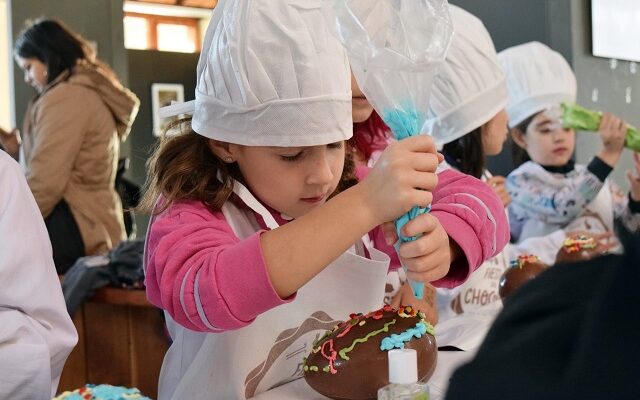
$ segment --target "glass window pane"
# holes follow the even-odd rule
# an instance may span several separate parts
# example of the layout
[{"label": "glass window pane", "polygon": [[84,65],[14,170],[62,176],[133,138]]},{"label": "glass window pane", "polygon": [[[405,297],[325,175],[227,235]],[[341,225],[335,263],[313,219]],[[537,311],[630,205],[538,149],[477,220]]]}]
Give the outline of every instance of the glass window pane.
[{"label": "glass window pane", "polygon": [[148,24],[146,19],[141,17],[125,16],[124,19],[124,26],[125,48],[132,49],[149,49],[148,38]]},{"label": "glass window pane", "polygon": [[195,29],[192,27],[187,25],[163,23],[159,23],[157,26],[157,44],[158,50],[180,52],[191,53],[196,52],[196,40]]}]

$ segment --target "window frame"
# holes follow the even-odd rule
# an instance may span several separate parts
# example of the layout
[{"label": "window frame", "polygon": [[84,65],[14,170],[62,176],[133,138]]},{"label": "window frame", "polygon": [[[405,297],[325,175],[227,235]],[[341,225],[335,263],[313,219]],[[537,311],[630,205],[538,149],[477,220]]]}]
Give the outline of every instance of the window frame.
[{"label": "window frame", "polygon": [[130,12],[125,12],[123,17],[129,17],[142,18],[146,20],[148,28],[147,35],[148,50],[165,51],[158,49],[158,37],[157,30],[159,24],[168,24],[185,26],[189,28],[190,35],[196,46],[194,53],[200,52],[201,48],[200,29],[199,19],[190,17],[180,17],[159,15]]}]

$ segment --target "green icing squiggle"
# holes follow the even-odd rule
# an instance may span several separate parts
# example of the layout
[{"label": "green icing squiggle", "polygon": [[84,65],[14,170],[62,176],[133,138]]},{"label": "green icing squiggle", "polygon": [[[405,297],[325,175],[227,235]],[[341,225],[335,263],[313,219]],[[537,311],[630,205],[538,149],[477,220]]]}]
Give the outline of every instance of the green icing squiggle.
[{"label": "green icing squiggle", "polygon": [[359,338],[355,339],[349,347],[341,349],[338,354],[345,360],[349,360],[349,357],[345,354],[352,351],[356,344],[366,342],[369,338],[374,336],[380,333],[389,331],[389,325],[395,324],[396,320],[394,319],[389,322],[384,324],[384,327],[376,331],[371,332],[363,338]]}]

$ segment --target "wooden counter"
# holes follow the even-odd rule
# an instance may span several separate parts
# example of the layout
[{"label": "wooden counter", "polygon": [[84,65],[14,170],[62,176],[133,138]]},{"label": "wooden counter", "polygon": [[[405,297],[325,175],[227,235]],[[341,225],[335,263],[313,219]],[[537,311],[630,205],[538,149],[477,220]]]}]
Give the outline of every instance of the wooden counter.
[{"label": "wooden counter", "polygon": [[59,386],[59,392],[76,389],[89,383],[136,387],[147,396],[156,399],[158,378],[163,359],[169,343],[164,331],[164,324],[161,311],[146,300],[145,290],[129,290],[114,288],[104,288],[97,291],[94,297],[79,310],[73,320],[79,335],[78,344],[69,357],[63,371]]}]

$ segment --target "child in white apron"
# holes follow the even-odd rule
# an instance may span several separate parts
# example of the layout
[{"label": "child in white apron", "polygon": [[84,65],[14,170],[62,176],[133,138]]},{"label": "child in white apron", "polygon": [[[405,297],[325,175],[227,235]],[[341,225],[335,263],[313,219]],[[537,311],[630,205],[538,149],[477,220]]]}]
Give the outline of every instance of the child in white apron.
[{"label": "child in white apron", "polygon": [[[500,154],[508,133],[505,108],[507,103],[507,90],[504,74],[498,62],[496,52],[490,36],[483,24],[478,18],[458,7],[451,6],[450,10],[456,33],[444,63],[434,81],[432,97],[424,130],[432,133],[447,162],[440,167],[456,170],[487,182],[485,186],[494,190],[501,200],[501,208],[498,212],[506,217],[505,208],[510,200],[504,185],[504,178],[491,175],[485,168],[486,156]],[[453,289],[437,288],[437,298],[440,334],[447,335],[447,341],[440,340],[438,345],[452,345],[469,351],[480,343],[493,319],[501,308],[498,292],[498,282],[509,261],[508,246],[498,254],[484,262],[463,285]],[[453,334],[448,327],[451,319],[457,317],[456,327]],[[462,330],[459,324],[466,321],[468,326]],[[471,190],[469,196],[475,195]]]},{"label": "child in white apron", "polygon": [[[423,130],[437,138],[440,144],[446,143],[445,139],[454,140],[485,123],[506,106],[506,87],[491,40],[482,23],[472,15],[457,7],[449,6],[456,33],[445,63],[435,79],[433,99],[437,108],[448,115],[435,115],[431,109],[431,120]],[[492,188],[481,181],[481,173],[471,176],[446,166],[438,171],[439,183],[434,193],[442,193],[445,188],[448,196],[456,197],[455,204],[446,205],[470,213],[469,217],[479,212],[488,214],[489,218],[485,219],[484,233],[475,237],[483,243],[482,248],[493,248],[486,243],[505,243],[508,239],[499,222],[506,218],[502,201],[495,194],[509,197],[502,184]],[[393,141],[390,130],[376,113],[352,77],[352,109],[354,124],[354,138],[350,141],[357,164],[373,166],[384,149]],[[391,264],[384,301],[393,305],[411,304],[425,312],[427,319],[433,323],[443,320],[436,309],[435,288],[426,283],[423,299],[416,299],[404,276],[398,258],[388,251],[391,257]],[[475,259],[479,263],[470,270],[475,270],[490,259],[494,262],[500,260],[497,269],[503,269],[503,252],[484,252],[480,258],[469,255],[473,252],[472,241],[457,237],[457,242],[468,259]],[[498,126],[496,143],[490,153],[498,153],[506,136],[506,115],[501,111],[502,123],[492,124]],[[385,248],[384,241],[377,235],[373,235],[373,245],[381,250]],[[460,235],[462,230],[448,229],[444,218],[439,218],[450,236]],[[479,152],[478,169],[482,173],[484,162],[484,155]],[[440,210],[437,205],[430,214],[438,219]],[[438,125],[439,116],[447,120]],[[479,295],[483,299],[483,305],[487,303],[485,295]],[[480,272],[474,272],[469,279],[473,279]],[[500,244],[497,248],[502,249],[504,245]],[[452,68],[454,63],[459,69]]]},{"label": "child in white apron", "polygon": [[[575,147],[575,131],[562,128],[559,106],[561,102],[576,102],[577,87],[575,75],[563,56],[538,42],[531,42],[504,50],[498,55],[506,74],[510,97],[507,109],[513,140],[521,150],[521,161],[530,159],[508,175],[507,186],[513,200],[509,208],[509,216],[512,235],[518,242],[533,237],[545,236],[559,229],[566,231],[585,231],[597,234],[614,231],[614,219],[619,218],[630,230],[636,230],[640,222],[640,192],[630,176],[632,191],[627,197],[607,178],[621,157],[627,126],[622,120],[611,114],[605,113],[600,125],[599,133],[603,147],[587,166],[575,164],[572,159]],[[636,164],[636,175],[640,170],[640,165]]]},{"label": "child in white apron", "polygon": [[[439,204],[432,192],[438,180],[435,173],[439,160],[432,140],[424,135],[391,145],[365,179],[354,185],[352,168],[345,168],[345,141],[352,135],[350,79],[347,57],[323,19],[320,1],[235,0],[219,2],[212,15],[199,62],[195,102],[169,107],[169,113],[192,113],[191,128],[165,142],[153,157],[146,203],[155,202],[155,210],[146,239],[145,262],[147,294],[151,302],[164,309],[173,342],[165,358],[159,384],[159,399],[224,399],[249,398],[301,377],[303,360],[317,337],[353,312],[368,312],[382,305],[389,259],[386,254],[365,247],[360,239],[379,224],[393,220],[415,205]],[[406,225],[405,234],[424,236],[401,247],[402,261],[412,279],[452,286],[464,279],[478,260],[455,259],[454,243],[440,224],[420,217]],[[449,223],[466,232],[481,235],[474,219],[466,220],[449,211]],[[435,246],[435,256],[424,254]],[[488,218],[483,210],[479,217],[482,222]],[[479,259],[482,250],[469,253]],[[499,252],[500,242],[490,244]]]}]

